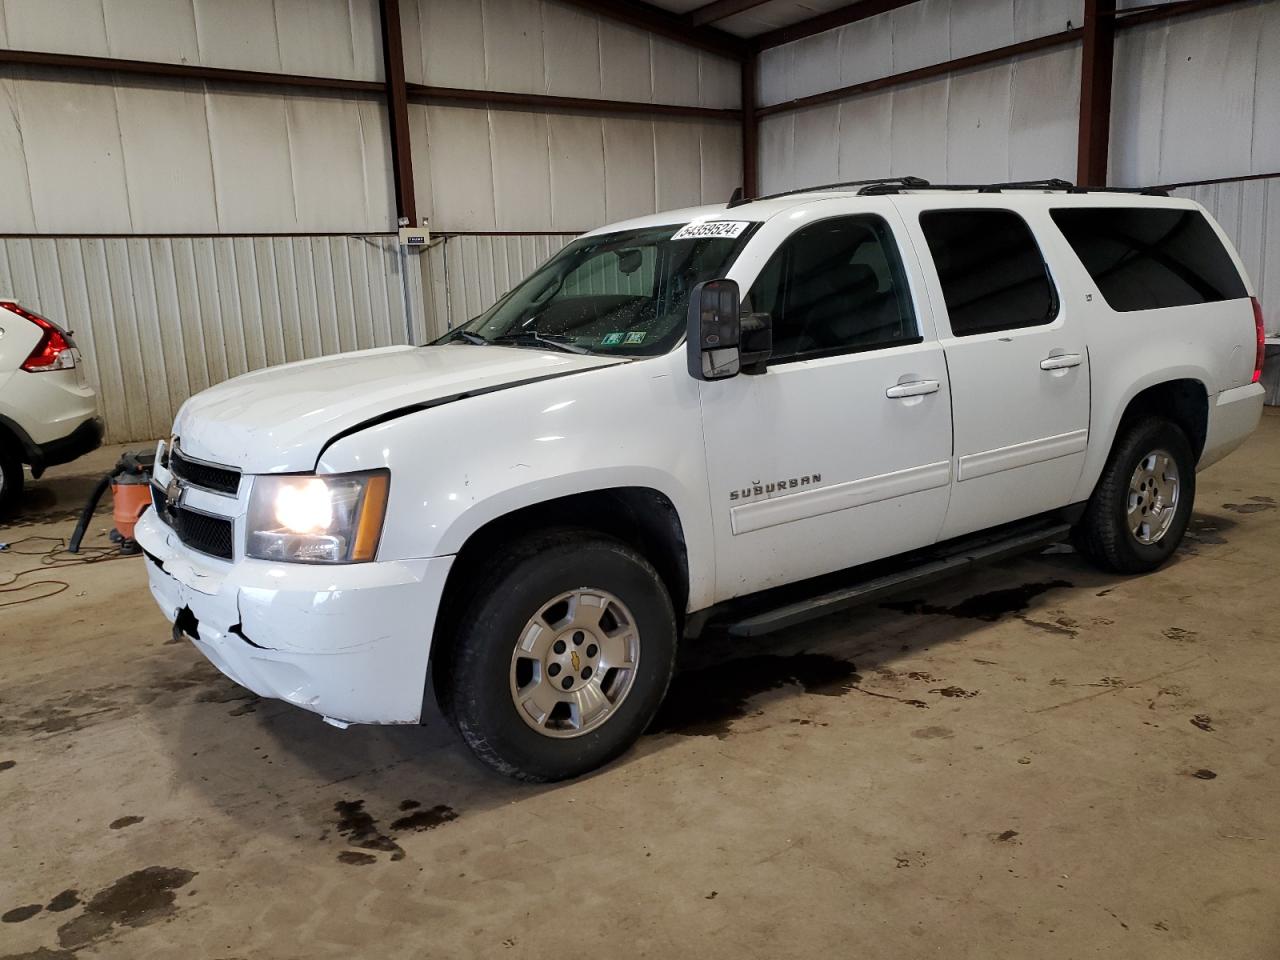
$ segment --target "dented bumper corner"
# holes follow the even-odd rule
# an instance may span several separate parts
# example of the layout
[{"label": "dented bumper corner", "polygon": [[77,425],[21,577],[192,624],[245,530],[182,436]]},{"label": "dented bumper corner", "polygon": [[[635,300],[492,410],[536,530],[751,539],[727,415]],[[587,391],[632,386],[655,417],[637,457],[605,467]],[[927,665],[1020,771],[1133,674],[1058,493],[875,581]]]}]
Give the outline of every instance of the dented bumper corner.
[{"label": "dented bumper corner", "polygon": [[136,526],[136,537],[146,554],[150,590],[164,613],[222,673],[260,696],[281,699],[325,716],[358,723],[413,723],[420,719],[433,626],[452,557],[332,566],[304,565],[245,560],[232,564],[207,558],[184,547],[151,509]]}]

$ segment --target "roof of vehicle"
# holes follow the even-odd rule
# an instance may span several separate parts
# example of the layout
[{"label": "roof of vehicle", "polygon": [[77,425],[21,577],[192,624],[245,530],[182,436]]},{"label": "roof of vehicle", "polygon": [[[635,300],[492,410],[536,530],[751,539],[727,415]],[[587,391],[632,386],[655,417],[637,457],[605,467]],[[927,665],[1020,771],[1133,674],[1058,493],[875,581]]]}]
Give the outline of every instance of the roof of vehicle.
[{"label": "roof of vehicle", "polygon": [[911,206],[937,206],[941,207],[988,206],[1002,198],[1005,204],[1036,202],[1058,206],[1167,206],[1195,207],[1194,201],[1141,190],[1081,190],[1052,185],[1061,181],[1048,181],[1043,183],[976,185],[890,185],[880,190],[868,182],[800,189],[754,200],[696,206],[660,212],[606,225],[588,232],[586,236],[709,220],[764,222],[780,213],[817,200],[842,199],[877,199],[888,196],[916,201]]}]

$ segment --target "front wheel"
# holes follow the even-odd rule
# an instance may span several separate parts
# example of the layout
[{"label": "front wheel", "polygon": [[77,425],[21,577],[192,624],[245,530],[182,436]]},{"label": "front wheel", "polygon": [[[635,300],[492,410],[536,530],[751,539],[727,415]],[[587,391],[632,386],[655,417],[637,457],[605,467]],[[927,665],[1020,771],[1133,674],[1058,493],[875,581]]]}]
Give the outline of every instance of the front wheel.
[{"label": "front wheel", "polygon": [[664,696],[675,665],[676,621],[670,597],[658,573],[643,556],[619,541],[584,532],[563,531],[532,536],[507,548],[474,592],[455,628],[452,646],[437,659],[435,684],[441,705],[477,757],[501,773],[526,781],[552,781],[578,776],[615,758],[637,740],[654,716]]},{"label": "front wheel", "polygon": [[1163,418],[1151,417],[1133,422],[1121,432],[1077,530],[1077,540],[1084,553],[1101,566],[1119,573],[1142,573],[1158,568],[1177,548],[1189,523],[1195,495],[1195,458],[1188,439],[1180,427]]}]

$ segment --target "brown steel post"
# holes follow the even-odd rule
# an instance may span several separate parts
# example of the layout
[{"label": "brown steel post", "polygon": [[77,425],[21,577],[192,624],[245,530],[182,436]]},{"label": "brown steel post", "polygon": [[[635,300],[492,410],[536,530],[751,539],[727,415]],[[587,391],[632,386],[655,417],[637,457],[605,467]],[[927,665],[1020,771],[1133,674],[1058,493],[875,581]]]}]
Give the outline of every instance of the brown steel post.
[{"label": "brown steel post", "polygon": [[754,52],[741,63],[741,114],[742,136],[742,186],[745,198],[756,197],[758,190],[758,128],[756,111],[757,107],[756,98],[758,56]]},{"label": "brown steel post", "polygon": [[409,130],[401,21],[398,0],[380,0],[382,43],[388,124],[397,215],[401,222],[411,226],[418,226],[414,186],[412,156]]},{"label": "brown steel post", "polygon": [[1083,27],[1083,40],[1076,183],[1087,186],[1105,186],[1107,181],[1109,138],[1116,18],[1116,0],[1085,0]]}]

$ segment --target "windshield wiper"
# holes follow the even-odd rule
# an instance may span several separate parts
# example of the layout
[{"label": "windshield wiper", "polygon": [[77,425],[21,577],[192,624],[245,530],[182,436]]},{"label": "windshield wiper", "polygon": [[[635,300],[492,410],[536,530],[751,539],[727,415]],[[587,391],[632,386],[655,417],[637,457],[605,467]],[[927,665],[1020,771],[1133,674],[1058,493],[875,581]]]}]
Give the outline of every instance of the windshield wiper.
[{"label": "windshield wiper", "polygon": [[576,354],[589,354],[591,351],[575,343],[572,338],[560,335],[539,333],[535,330],[506,333],[494,338],[489,343],[504,343],[516,345],[547,347]]},{"label": "windshield wiper", "polygon": [[460,339],[469,344],[482,345],[489,345],[491,341],[480,335],[466,329],[458,328],[451,332],[448,339],[455,340]]}]

